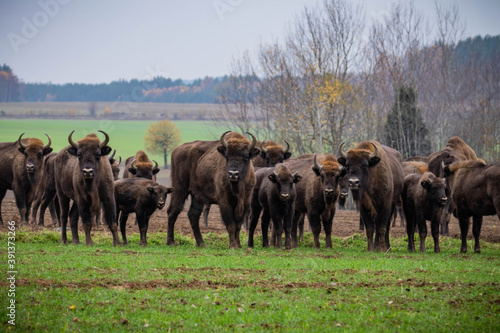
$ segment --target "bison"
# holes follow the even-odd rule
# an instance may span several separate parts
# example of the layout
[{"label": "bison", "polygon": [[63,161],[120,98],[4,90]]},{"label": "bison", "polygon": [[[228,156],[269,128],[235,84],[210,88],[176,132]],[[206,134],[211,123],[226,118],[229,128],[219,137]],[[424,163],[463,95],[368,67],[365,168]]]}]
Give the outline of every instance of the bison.
[{"label": "bison", "polygon": [[299,173],[303,178],[296,186],[297,195],[295,205],[295,210],[292,227],[292,247],[297,247],[297,229],[299,222],[307,214],[310,227],[314,237],[314,248],[320,248],[319,237],[322,223],[326,238],[325,248],[332,248],[332,243],[331,236],[333,219],[336,211],[336,202],[339,196],[339,181],[341,177],[345,175],[345,169],[341,166],[333,155],[317,154],[307,158],[299,158],[295,160],[287,161],[285,164],[289,169]]},{"label": "bison", "polygon": [[35,223],[38,209],[40,209],[38,224],[42,226],[44,225],[44,215],[47,207],[49,207],[53,224],[60,226],[60,214],[59,203],[56,196],[56,187],[55,178],[56,174],[55,167],[55,161],[56,153],[51,153],[44,157],[42,176],[37,188],[32,210],[32,219]]},{"label": "bison", "polygon": [[148,229],[150,216],[154,213],[156,209],[161,210],[165,205],[168,193],[172,192],[173,188],[157,184],[155,181],[142,178],[128,178],[115,181],[114,191],[116,203],[117,216],[121,211],[120,222],[120,228],[124,245],[128,244],[126,236],[126,224],[129,214],[135,212],[139,227],[140,233],[140,246],[147,246],[146,234]]},{"label": "bison", "polygon": [[145,152],[141,150],[138,150],[135,156],[128,157],[125,162],[125,168],[123,174],[123,178],[133,178],[133,177],[150,179],[156,181],[156,175],[160,170],[157,162],[153,160],[155,163],[154,167],[153,164]]},{"label": "bison", "polygon": [[[57,154],[55,164],[59,174],[56,178],[56,186],[61,212],[61,243],[67,244],[67,237],[66,230],[68,215],[71,214],[72,243],[79,244],[78,227],[78,217],[81,217],[86,238],[85,245],[92,245],[91,233],[92,223],[92,206],[96,204],[97,198],[103,204],[105,221],[113,236],[113,245],[121,244],[117,233],[116,210],[113,186],[113,176],[111,166],[106,156],[111,152],[111,148],[107,145],[109,141],[109,135],[103,131],[98,131],[105,135],[105,139],[102,143],[97,136],[93,133],[75,143],[72,138],[73,130],[68,137],[69,146],[65,147]],[[71,199],[74,203],[70,211],[68,206]]]},{"label": "bison", "polygon": [[492,215],[496,215],[500,218],[500,165],[486,165],[483,161],[477,160],[469,160],[467,161],[457,162],[445,167],[444,171],[450,186],[453,200],[456,205],[456,212],[459,222],[461,233],[461,252],[467,252],[467,245],[466,241],[469,228],[470,219],[471,215],[473,219],[473,227],[472,231],[475,241],[474,251],[479,254],[481,250],[479,239],[481,230],[483,216]]},{"label": "bison", "polygon": [[[448,141],[445,147],[441,151],[433,153],[429,157],[428,166],[428,170],[439,177],[444,177],[444,167],[445,167],[455,162],[469,160],[477,160],[477,157],[473,149],[469,146],[459,137],[451,137]],[[450,215],[455,209],[455,205],[452,199],[452,196],[450,188],[448,183],[447,194],[448,199],[446,208],[442,211],[444,215],[441,221],[440,231],[441,235],[449,235],[449,227]]]},{"label": "bison", "polygon": [[13,190],[17,205],[21,218],[21,225],[28,224],[31,205],[34,197],[36,185],[38,184],[42,170],[43,160],[44,156],[52,152],[50,136],[46,135],[49,141],[45,146],[41,140],[34,138],[29,138],[21,139],[24,134],[21,134],[16,142],[8,142],[0,143],[0,224],[4,225],[1,213],[1,203],[5,195],[7,190]]},{"label": "bison", "polygon": [[172,151],[171,177],[172,185],[175,189],[172,195],[170,204],[168,208],[168,228],[167,245],[175,245],[174,236],[174,225],[187,197],[191,194],[191,204],[188,215],[197,246],[204,247],[205,245],[199,227],[199,221],[204,205],[209,204],[218,204],[222,220],[229,234],[230,248],[241,248],[239,235],[245,216],[249,211],[252,192],[255,182],[255,173],[251,160],[259,154],[260,150],[255,147],[257,140],[252,134],[248,133],[252,138],[251,142],[239,133],[231,132],[222,133],[219,141],[196,141],[183,144]]},{"label": "bison", "polygon": [[251,207],[252,209],[252,219],[249,229],[248,246],[252,248],[254,244],[253,237],[254,233],[261,212],[263,209],[262,222],[263,247],[269,246],[268,237],[268,230],[270,219],[273,221],[273,230],[272,234],[275,239],[273,243],[277,248],[282,248],[282,237],[283,229],[285,232],[285,249],[291,249],[291,235],[292,221],[295,208],[295,201],[296,195],[295,184],[299,182],[302,177],[296,172],[292,174],[290,170],[284,165],[280,163],[273,168],[262,168],[256,171],[256,185],[253,192]]},{"label": "bison", "polygon": [[120,169],[119,165],[120,165],[122,160],[120,155],[118,162],[114,157],[116,153],[116,150],[114,150],[112,155],[109,157],[109,161],[111,165],[112,170],[113,178],[115,181],[119,179],[119,175]]},{"label": "bison", "polygon": [[[389,235],[390,221],[397,203],[400,198],[403,187],[403,174],[400,153],[391,148],[372,141],[363,141],[355,148],[344,153],[342,149],[343,143],[339,146],[339,161],[346,169],[350,188],[357,205],[362,220],[365,225],[369,251],[377,250],[384,251],[390,249]],[[372,241],[375,231],[375,242]]]},{"label": "bison", "polygon": [[423,174],[411,173],[404,178],[404,186],[402,196],[403,209],[407,220],[408,251],[415,252],[414,236],[416,226],[418,226],[420,241],[420,252],[425,252],[425,239],[427,235],[427,229],[426,220],[431,221],[431,233],[434,240],[434,252],[440,253],[439,240],[439,223],[442,216],[442,210],[447,201],[446,193],[446,182],[444,178],[436,177],[432,172],[426,172]]}]

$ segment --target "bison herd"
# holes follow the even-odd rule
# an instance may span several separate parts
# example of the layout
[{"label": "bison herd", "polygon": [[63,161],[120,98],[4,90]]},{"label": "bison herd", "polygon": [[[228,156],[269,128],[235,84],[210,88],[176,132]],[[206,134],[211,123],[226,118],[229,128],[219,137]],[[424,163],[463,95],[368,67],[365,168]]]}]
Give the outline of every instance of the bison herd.
[{"label": "bison herd", "polygon": [[[426,157],[413,157],[403,161],[399,152],[376,141],[364,141],[344,152],[344,142],[338,147],[338,154],[306,154],[291,159],[290,145],[285,141],[286,148],[272,141],[259,141],[250,133],[245,136],[235,132],[224,132],[218,141],[197,141],[185,143],[173,150],[171,160],[171,188],[157,183],[158,163],[150,160],[143,150],[126,159],[123,179],[118,179],[120,159],[116,160],[109,144],[109,135],[102,130],[103,141],[94,132],[74,142],[73,131],[68,136],[69,145],[56,154],[52,152],[50,135],[47,144],[36,138],[24,138],[22,133],[15,142],[0,143],[0,204],[8,190],[13,190],[23,226],[28,223],[30,210],[33,204],[32,220],[40,209],[38,224],[44,225],[44,211],[49,207],[53,221],[61,226],[61,243],[67,244],[67,225],[69,217],[73,243],[79,244],[78,221],[82,220],[86,245],[92,245],[91,232],[93,222],[100,223],[100,214],[113,236],[113,245],[127,244],[126,225],[129,213],[134,213],[140,232],[140,245],[147,246],[146,236],[150,217],[156,209],[164,208],[169,193],[167,245],[175,245],[174,227],[188,197],[190,201],[188,216],[197,246],[205,247],[199,223],[202,212],[206,221],[211,204],[219,205],[222,222],[229,233],[229,248],[241,248],[240,233],[243,226],[248,230],[248,247],[254,247],[254,233],[260,217],[262,226],[263,246],[283,247],[283,231],[285,249],[295,248],[303,237],[304,219],[306,215],[314,238],[314,247],[320,248],[319,236],[322,228],[326,237],[325,247],[332,248],[331,232],[337,205],[344,206],[349,190],[360,214],[360,229],[366,229],[368,251],[386,251],[390,249],[389,230],[398,210],[407,230],[409,251],[415,251],[414,234],[418,231],[420,238],[420,251],[425,252],[426,221],[430,221],[435,253],[440,251],[439,234],[447,235],[450,213],[458,217],[462,241],[461,252],[467,252],[466,240],[471,216],[473,220],[474,252],[481,252],[479,240],[483,216],[497,214],[500,218],[500,165],[488,165],[459,137],[450,138],[445,148]],[[118,220],[122,239],[118,235]],[[271,239],[267,233],[271,225]]]}]

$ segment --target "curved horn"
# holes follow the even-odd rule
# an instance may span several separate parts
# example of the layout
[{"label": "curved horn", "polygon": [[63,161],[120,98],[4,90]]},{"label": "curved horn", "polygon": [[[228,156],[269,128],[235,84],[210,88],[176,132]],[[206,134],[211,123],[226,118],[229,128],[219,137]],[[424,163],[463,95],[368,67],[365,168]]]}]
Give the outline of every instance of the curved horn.
[{"label": "curved horn", "polygon": [[109,141],[109,136],[106,132],[99,130],[97,131],[100,132],[105,135],[105,140],[102,142],[101,142],[100,146],[101,148],[107,145]]},{"label": "curved horn", "polygon": [[47,137],[49,141],[48,141],[47,145],[44,146],[43,149],[46,149],[50,147],[52,142],[51,141],[51,137],[47,134],[45,134]]},{"label": "curved horn", "polygon": [[339,146],[338,150],[339,154],[339,156],[345,159],[347,159],[347,158],[346,154],[342,151],[342,148],[345,143],[346,142],[342,142]]},{"label": "curved horn", "polygon": [[109,157],[109,161],[110,160],[114,159],[114,157],[116,153],[116,148],[113,152],[113,154]]},{"label": "curved horn", "polygon": [[376,157],[378,152],[378,149],[376,145],[372,142],[370,142],[374,148],[375,149],[374,152],[372,152],[369,156],[370,159]]},{"label": "curved horn", "polygon": [[18,142],[19,146],[23,148],[23,149],[27,149],[28,146],[22,143],[21,140],[22,136],[26,133],[22,133],[18,139]]},{"label": "curved horn", "polygon": [[254,135],[248,132],[245,132],[252,137],[252,142],[250,146],[249,145],[249,150],[253,149],[255,146],[257,142],[257,141]]},{"label": "curved horn", "polygon": [[222,147],[223,145],[225,149],[226,148],[228,147],[228,144],[226,140],[225,139],[226,134],[230,133],[232,131],[227,131],[223,133],[220,138],[220,143],[221,141]]},{"label": "curved horn", "polygon": [[138,160],[134,158],[131,163],[130,167],[136,169],[136,165],[135,165],[137,161]]},{"label": "curved horn", "polygon": [[119,160],[118,165],[120,165],[122,160],[121,156],[119,156]]},{"label": "curved horn", "polygon": [[262,145],[266,142],[264,141],[262,141],[260,145],[260,148],[263,153],[267,153],[267,149]]},{"label": "curved horn", "polygon": [[76,148],[77,150],[78,146],[77,143],[74,142],[72,138],[72,136],[75,130],[74,130],[69,134],[68,139],[68,141],[72,147]]},{"label": "curved horn", "polygon": [[158,169],[158,162],[154,160],[152,161],[155,162],[155,167],[154,168]]},{"label": "curved horn", "polygon": [[287,147],[286,148],[284,152],[285,155],[288,151],[289,152],[290,145],[289,144],[285,139],[284,142],[285,142]]},{"label": "curved horn", "polygon": [[323,165],[318,164],[317,159],[317,155],[314,155],[314,166],[319,170],[321,170],[322,166]]}]

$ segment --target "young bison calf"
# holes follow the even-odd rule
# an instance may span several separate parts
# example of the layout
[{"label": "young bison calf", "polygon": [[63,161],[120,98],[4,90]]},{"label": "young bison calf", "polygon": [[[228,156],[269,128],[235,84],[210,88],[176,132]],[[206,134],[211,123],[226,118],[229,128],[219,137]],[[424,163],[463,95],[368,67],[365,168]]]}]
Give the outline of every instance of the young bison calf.
[{"label": "young bison calf", "polygon": [[126,224],[129,214],[135,212],[140,231],[140,246],[147,246],[146,236],[150,217],[157,208],[162,209],[165,205],[167,194],[172,192],[173,188],[163,186],[156,183],[155,181],[142,178],[125,178],[127,179],[116,180],[114,186],[117,215],[118,217],[120,210],[122,213],[120,219],[120,228],[124,245],[128,244],[126,236]]},{"label": "young bison calf", "polygon": [[254,188],[251,205],[252,211],[252,217],[249,230],[248,243],[249,248],[254,246],[253,236],[261,212],[263,209],[262,222],[263,247],[269,246],[268,235],[268,229],[271,217],[273,222],[273,227],[272,236],[274,238],[274,243],[277,248],[282,248],[282,238],[283,228],[285,231],[285,249],[291,249],[291,231],[295,200],[296,196],[295,183],[299,182],[302,177],[295,173],[292,174],[288,168],[282,164],[277,164],[275,168],[266,168],[260,169],[256,172],[257,184],[261,185]]},{"label": "young bison calf", "polygon": [[420,240],[420,252],[425,252],[425,239],[427,235],[427,229],[426,220],[431,220],[431,231],[434,242],[434,252],[440,253],[439,240],[439,226],[443,208],[448,200],[445,193],[446,185],[445,179],[436,177],[432,172],[425,172],[423,175],[414,173],[409,175],[404,178],[404,187],[402,195],[404,213],[407,220],[408,248],[409,252],[415,252],[415,246],[414,241],[415,227],[418,225]]}]

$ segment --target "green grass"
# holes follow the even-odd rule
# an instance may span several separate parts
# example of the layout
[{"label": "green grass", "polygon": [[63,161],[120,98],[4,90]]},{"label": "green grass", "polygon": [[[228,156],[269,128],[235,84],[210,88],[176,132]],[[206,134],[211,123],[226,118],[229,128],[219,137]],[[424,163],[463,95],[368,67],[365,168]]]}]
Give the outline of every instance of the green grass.
[{"label": "green grass", "polygon": [[[133,331],[149,329],[161,331],[297,331],[435,331],[494,332],[500,330],[500,244],[482,243],[482,254],[459,254],[460,241],[445,237],[441,239],[441,253],[409,254],[406,250],[406,239],[392,238],[393,250],[387,253],[367,253],[365,238],[357,234],[345,239],[334,238],[334,249],[312,249],[312,235],[306,232],[306,242],[300,248],[288,251],[258,246],[252,250],[228,250],[228,236],[209,233],[204,237],[208,248],[198,249],[190,237],[176,235],[177,247],[166,247],[166,233],[148,234],[148,248],[140,248],[138,234],[130,235],[128,247],[112,247],[109,233],[95,233],[93,247],[58,244],[59,234],[51,231],[35,232],[17,232],[17,289],[16,297],[18,329],[34,331]],[[1,233],[0,237],[2,261],[6,261],[7,234]],[[6,296],[0,310],[6,328]],[[259,237],[256,244],[262,244]],[[430,239],[427,248],[433,243]]]},{"label": "green grass", "polygon": [[[45,133],[49,134],[52,138],[54,151],[58,151],[68,145],[68,136],[71,131],[75,130],[73,137],[76,140],[83,137],[89,133],[96,132],[100,130],[106,131],[110,136],[110,146],[118,151],[116,156],[121,156],[124,161],[128,156],[133,156],[139,148],[145,150],[144,141],[144,137],[147,129],[153,121],[121,120],[83,120],[77,119],[73,120],[49,119],[0,119],[0,142],[11,142],[16,141],[20,134],[25,133],[25,137],[38,137],[47,143]],[[214,127],[211,122],[203,121],[173,121],[181,133],[182,141],[187,142],[198,140],[216,140],[219,138],[221,129]],[[161,165],[163,161],[163,156],[150,154],[150,158],[158,161]],[[99,132],[98,134],[102,139],[103,137]]]}]

